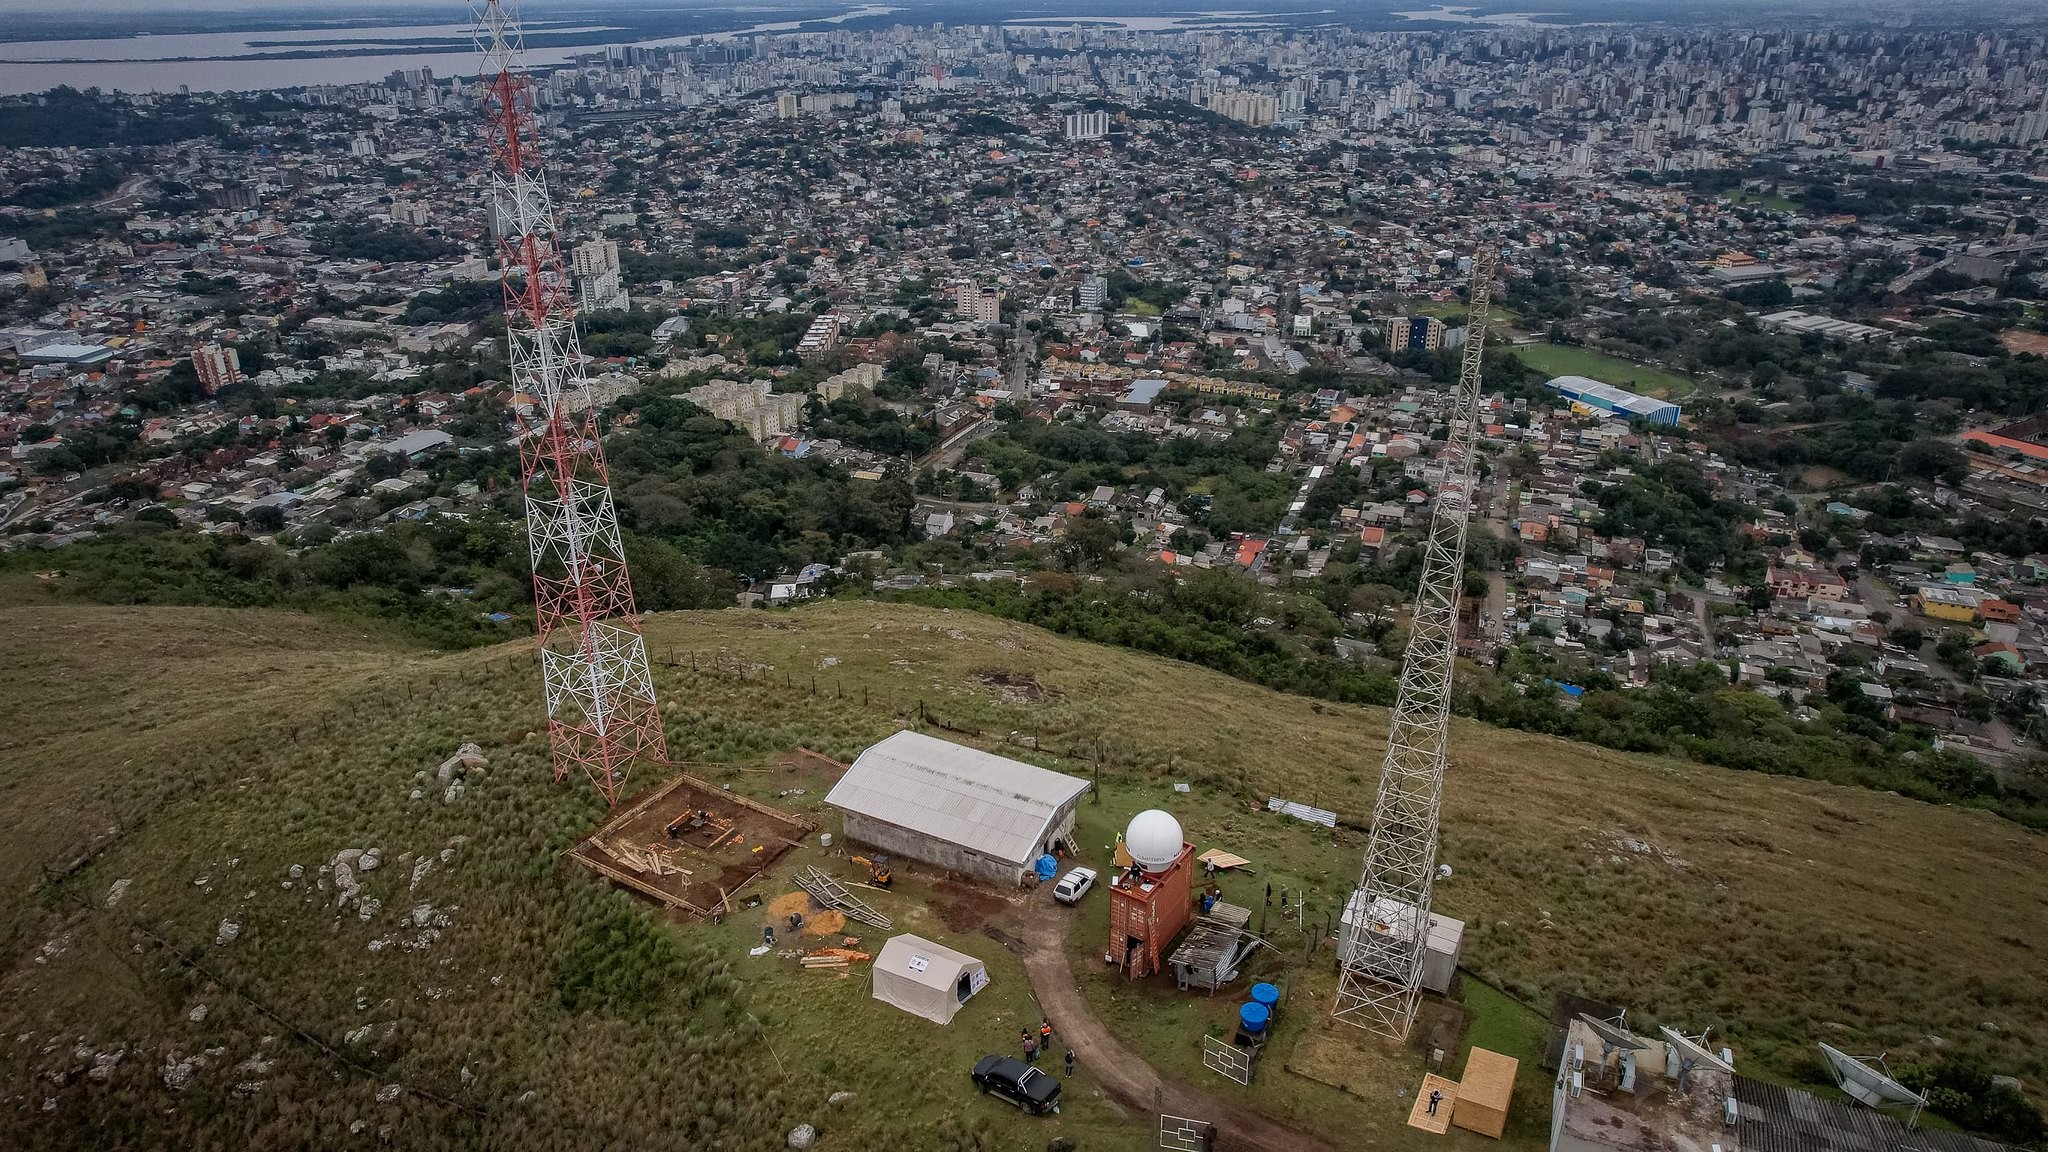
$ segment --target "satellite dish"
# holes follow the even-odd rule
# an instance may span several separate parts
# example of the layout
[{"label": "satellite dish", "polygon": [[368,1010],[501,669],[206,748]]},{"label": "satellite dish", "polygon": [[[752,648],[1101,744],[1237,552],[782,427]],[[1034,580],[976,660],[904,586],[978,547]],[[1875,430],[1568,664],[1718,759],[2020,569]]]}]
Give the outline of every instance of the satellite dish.
[{"label": "satellite dish", "polygon": [[1184,846],[1183,832],[1178,820],[1164,810],[1152,809],[1138,813],[1132,820],[1125,833],[1125,848],[1132,858],[1147,871],[1158,871],[1172,864],[1179,856]]},{"label": "satellite dish", "polygon": [[1926,1104],[1926,1098],[1895,1080],[1881,1068],[1883,1056],[1876,1057],[1877,1065],[1847,1054],[1825,1043],[1820,1043],[1819,1047],[1833,1074],[1838,1086],[1853,1099],[1871,1108],[1880,1108],[1889,1103],[1905,1104],[1912,1107],[1915,1117]]},{"label": "satellite dish", "polygon": [[1678,1053],[1679,1067],[1672,1079],[1679,1081],[1679,1089],[1683,1090],[1685,1073],[1694,1068],[1704,1066],[1733,1075],[1733,1065],[1703,1045],[1702,1040],[1694,1040],[1667,1026],[1660,1026],[1660,1031],[1668,1043]]},{"label": "satellite dish", "polygon": [[1647,1051],[1654,1049],[1654,1043],[1612,1023],[1602,1021],[1588,1014],[1581,1013],[1579,1020],[1598,1036],[1609,1053],[1616,1051]]}]

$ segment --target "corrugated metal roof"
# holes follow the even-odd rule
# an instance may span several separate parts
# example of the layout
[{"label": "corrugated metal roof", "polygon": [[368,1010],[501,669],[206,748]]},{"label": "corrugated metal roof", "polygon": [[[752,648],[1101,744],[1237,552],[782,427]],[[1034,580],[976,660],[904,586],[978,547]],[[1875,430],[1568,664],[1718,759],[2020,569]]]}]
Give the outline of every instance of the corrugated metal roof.
[{"label": "corrugated metal roof", "polygon": [[1888,1114],[1825,1100],[1799,1090],[1738,1076],[1734,1077],[1734,1094],[1738,1102],[1739,1130],[1742,1152],[2011,1152],[2004,1145],[1959,1133],[1908,1127]]},{"label": "corrugated metal roof", "polygon": [[1089,787],[1087,781],[911,731],[902,731],[868,748],[853,763],[825,799],[828,804],[947,841],[1002,860],[1024,864],[1033,858],[1044,832],[1057,810]]}]

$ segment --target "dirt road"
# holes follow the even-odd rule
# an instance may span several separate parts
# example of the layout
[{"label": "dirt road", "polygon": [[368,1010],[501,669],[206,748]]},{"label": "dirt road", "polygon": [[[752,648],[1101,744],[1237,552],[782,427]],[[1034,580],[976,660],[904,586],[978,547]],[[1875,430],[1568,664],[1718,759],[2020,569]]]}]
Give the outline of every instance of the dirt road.
[{"label": "dirt road", "polygon": [[1079,1064],[1090,1071],[1118,1101],[1153,1118],[1162,1113],[1209,1121],[1216,1126],[1215,1152],[1337,1152],[1330,1144],[1160,1074],[1112,1037],[1090,1010],[1077,989],[1062,943],[1065,920],[1049,902],[1031,901],[1013,923],[1020,936],[1017,949],[1024,960],[1035,995],[1056,1032],[1055,1044],[1073,1048]]}]

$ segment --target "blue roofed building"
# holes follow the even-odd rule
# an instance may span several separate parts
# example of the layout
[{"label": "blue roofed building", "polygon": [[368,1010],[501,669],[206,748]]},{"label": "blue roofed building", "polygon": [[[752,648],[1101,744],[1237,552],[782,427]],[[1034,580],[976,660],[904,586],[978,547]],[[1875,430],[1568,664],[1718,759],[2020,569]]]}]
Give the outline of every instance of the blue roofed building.
[{"label": "blue roofed building", "polygon": [[1642,420],[1661,425],[1677,425],[1681,412],[1679,405],[1664,400],[1627,391],[1584,376],[1566,375],[1548,380],[1547,386],[1583,408],[1625,420]]}]

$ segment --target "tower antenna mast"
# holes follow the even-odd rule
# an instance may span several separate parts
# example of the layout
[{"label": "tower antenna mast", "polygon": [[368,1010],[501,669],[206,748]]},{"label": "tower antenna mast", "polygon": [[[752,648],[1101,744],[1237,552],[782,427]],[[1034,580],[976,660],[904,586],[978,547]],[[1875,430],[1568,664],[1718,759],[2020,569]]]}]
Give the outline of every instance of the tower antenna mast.
[{"label": "tower antenna mast", "polygon": [[615,807],[636,757],[666,760],[666,745],[602,449],[597,411],[584,365],[543,164],[531,85],[523,67],[523,35],[515,0],[471,0],[475,42],[482,57],[481,87],[488,139],[492,231],[497,237],[521,468],[554,774],[558,782],[579,768]]},{"label": "tower antenna mast", "polygon": [[1435,872],[1449,710],[1467,535],[1471,515],[1482,361],[1498,249],[1483,236],[1472,266],[1466,335],[1445,448],[1438,456],[1444,476],[1432,510],[1415,610],[1394,708],[1361,879],[1347,910],[1338,950],[1340,973],[1333,1017],[1400,1040],[1410,1032],[1419,1000]]}]

